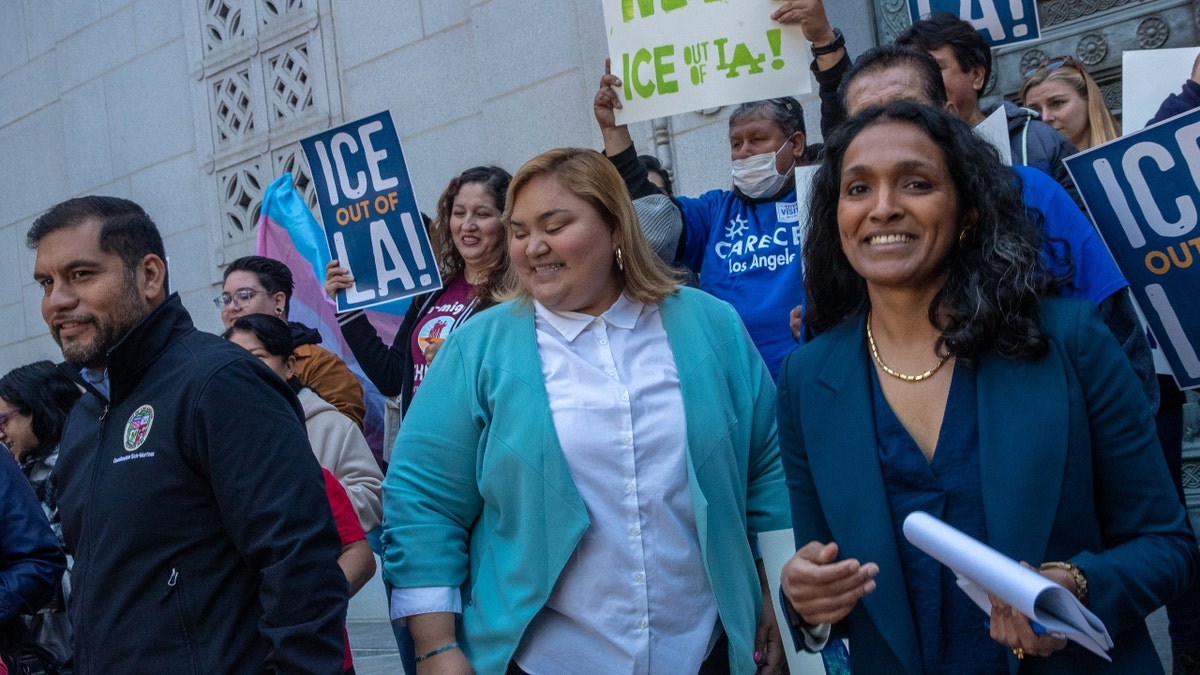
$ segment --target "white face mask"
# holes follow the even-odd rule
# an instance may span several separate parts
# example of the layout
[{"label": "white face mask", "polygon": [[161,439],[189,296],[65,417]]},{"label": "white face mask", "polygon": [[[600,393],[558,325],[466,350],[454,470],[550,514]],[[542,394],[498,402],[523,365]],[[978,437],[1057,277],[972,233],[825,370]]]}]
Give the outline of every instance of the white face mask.
[{"label": "white face mask", "polygon": [[[732,176],[735,187],[750,199],[758,199],[771,196],[779,192],[788,177],[786,173],[780,174],[776,167],[776,157],[792,140],[788,139],[777,151],[770,153],[763,153],[732,161]],[[790,172],[795,163],[795,159],[788,171]]]}]

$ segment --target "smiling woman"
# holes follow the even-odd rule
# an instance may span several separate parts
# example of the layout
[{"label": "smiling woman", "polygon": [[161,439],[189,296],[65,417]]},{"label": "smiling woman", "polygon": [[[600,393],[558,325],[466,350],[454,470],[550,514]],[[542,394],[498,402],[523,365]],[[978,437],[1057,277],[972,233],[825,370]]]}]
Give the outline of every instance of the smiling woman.
[{"label": "smiling woman", "polygon": [[[832,624],[854,644],[849,656],[853,672],[937,672],[1010,673],[1024,657],[1021,673],[1157,672],[1159,665],[1143,621],[1147,614],[1188,587],[1197,565],[1196,547],[1156,445],[1154,423],[1132,369],[1090,302],[1040,297],[1060,282],[1045,269],[1039,231],[1024,209],[1017,186],[992,149],[961,122],[940,109],[900,101],[851,117],[830,139],[813,188],[810,225],[804,247],[809,323],[818,336],[788,357],[780,376],[779,429],[796,541],[804,544],[784,568],[783,589],[812,646],[820,624]],[[1040,565],[1040,573],[1070,590],[1104,622],[1116,642],[1110,665],[1052,635],[1037,635],[1021,613],[993,599],[989,629],[948,570],[908,543],[902,534],[902,521],[914,511],[925,511],[1016,559]]]},{"label": "smiling woman", "polygon": [[620,198],[625,189],[619,175],[607,165],[592,162],[593,156],[579,152],[546,153],[528,162],[510,187],[510,204],[505,216],[509,232],[509,253],[513,263],[510,279],[510,296],[535,299],[550,309],[598,315],[609,308],[624,289],[642,302],[657,303],[675,290],[674,274],[650,252],[641,228],[625,226],[638,220],[629,200]]},{"label": "smiling woman", "polygon": [[699,291],[677,287],[665,264],[649,249],[618,171],[595,151],[568,148],[546,152],[527,163],[512,180],[505,215],[511,259],[509,301],[484,312],[449,337],[405,419],[385,483],[385,575],[394,583],[393,618],[406,617],[421,661],[434,659],[441,672],[690,672],[779,673],[783,655],[767,587],[747,542],[750,534],[786,526],[784,489],[774,430],[774,389],[767,369],[732,306]]},{"label": "smiling woman", "polygon": [[[399,419],[404,415],[428,368],[447,336],[476,312],[491,306],[508,268],[507,252],[500,220],[505,204],[505,196],[511,175],[497,166],[480,166],[468,169],[452,179],[438,200],[436,217],[427,224],[443,285],[441,290],[413,298],[403,321],[390,346],[385,343],[362,311],[347,312],[337,316],[342,333],[365,374],[381,393],[393,399],[389,404],[383,459],[388,462]],[[333,259],[326,267],[325,289],[331,298],[340,290],[350,288],[354,281],[348,270]]]}]

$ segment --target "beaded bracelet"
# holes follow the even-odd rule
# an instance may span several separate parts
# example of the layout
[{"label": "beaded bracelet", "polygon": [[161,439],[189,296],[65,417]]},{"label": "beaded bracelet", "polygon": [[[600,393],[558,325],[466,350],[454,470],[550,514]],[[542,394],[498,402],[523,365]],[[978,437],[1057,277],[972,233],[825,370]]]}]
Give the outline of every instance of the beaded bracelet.
[{"label": "beaded bracelet", "polygon": [[1056,562],[1046,562],[1039,566],[1039,571],[1043,571],[1049,569],[1060,569],[1066,571],[1072,577],[1076,587],[1074,593],[1077,599],[1086,606],[1088,603],[1088,586],[1086,577],[1083,571],[1078,566],[1073,563],[1067,562]]},{"label": "beaded bracelet", "polygon": [[415,658],[415,662],[421,662],[435,656],[459,647],[459,643],[455,642],[449,643],[426,653]]}]

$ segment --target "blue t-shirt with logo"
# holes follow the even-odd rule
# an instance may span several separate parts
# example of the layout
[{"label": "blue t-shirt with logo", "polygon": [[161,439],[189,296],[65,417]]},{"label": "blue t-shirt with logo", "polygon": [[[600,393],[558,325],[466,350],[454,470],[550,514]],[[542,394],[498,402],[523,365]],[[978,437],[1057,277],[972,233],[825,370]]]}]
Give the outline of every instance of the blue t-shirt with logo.
[{"label": "blue t-shirt with logo", "polygon": [[730,190],[713,190],[693,198],[679,197],[686,231],[686,244],[682,262],[698,273],[700,288],[729,303],[738,311],[773,378],[777,377],[783,358],[797,346],[789,326],[789,314],[794,307],[802,304],[804,296],[801,261],[802,225],[795,190],[774,201],[747,202]]}]

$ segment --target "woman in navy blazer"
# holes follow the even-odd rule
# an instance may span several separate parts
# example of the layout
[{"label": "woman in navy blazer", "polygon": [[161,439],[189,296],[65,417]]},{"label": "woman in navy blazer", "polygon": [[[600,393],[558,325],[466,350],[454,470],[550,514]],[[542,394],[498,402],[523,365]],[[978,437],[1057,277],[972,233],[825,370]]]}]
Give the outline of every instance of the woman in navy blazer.
[{"label": "woman in navy blazer", "polygon": [[[1162,671],[1144,624],[1144,616],[1188,587],[1198,565],[1197,549],[1157,447],[1153,420],[1131,369],[1092,306],[1043,296],[1066,280],[1050,278],[1039,255],[1040,240],[996,155],[964,125],[938,109],[895,102],[854,117],[830,141],[814,189],[805,260],[808,298],[806,323],[819,337],[788,357],[779,380],[779,429],[798,548],[783,572],[784,592],[811,649],[820,647],[830,623],[835,637],[848,636],[852,671],[862,673],[1146,673]],[[1114,640],[1110,663],[1054,635],[1035,635],[1028,620],[996,599],[987,618],[954,585],[953,574],[908,543],[899,532],[905,515],[925,509],[1070,589],[1104,622]]]}]

